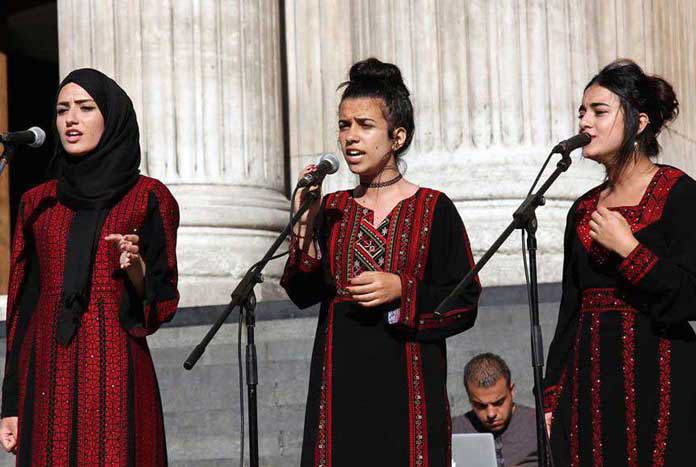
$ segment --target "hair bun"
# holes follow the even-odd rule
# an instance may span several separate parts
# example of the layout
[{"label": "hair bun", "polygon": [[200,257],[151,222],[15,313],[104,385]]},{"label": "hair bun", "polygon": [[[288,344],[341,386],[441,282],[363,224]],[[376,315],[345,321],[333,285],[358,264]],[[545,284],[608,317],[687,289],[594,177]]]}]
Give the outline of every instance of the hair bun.
[{"label": "hair bun", "polygon": [[650,123],[652,123],[658,134],[663,126],[677,117],[679,110],[679,104],[674,90],[671,84],[659,76],[646,76],[646,82],[647,88],[652,97],[653,106],[651,119],[658,120]]},{"label": "hair bun", "polygon": [[349,75],[350,82],[379,81],[387,83],[391,86],[396,86],[403,89],[408,96],[408,91],[404,83],[402,75],[399,69],[396,65],[389,63],[385,63],[375,58],[370,58],[357,62],[350,68]]}]

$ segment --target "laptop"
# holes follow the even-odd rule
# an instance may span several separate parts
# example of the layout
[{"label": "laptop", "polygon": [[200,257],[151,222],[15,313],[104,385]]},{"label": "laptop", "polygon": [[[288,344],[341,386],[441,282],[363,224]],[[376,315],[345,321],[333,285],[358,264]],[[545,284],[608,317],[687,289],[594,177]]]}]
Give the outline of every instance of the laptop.
[{"label": "laptop", "polygon": [[497,461],[495,451],[494,439],[492,433],[475,433],[471,434],[452,434],[452,467],[497,467]]}]

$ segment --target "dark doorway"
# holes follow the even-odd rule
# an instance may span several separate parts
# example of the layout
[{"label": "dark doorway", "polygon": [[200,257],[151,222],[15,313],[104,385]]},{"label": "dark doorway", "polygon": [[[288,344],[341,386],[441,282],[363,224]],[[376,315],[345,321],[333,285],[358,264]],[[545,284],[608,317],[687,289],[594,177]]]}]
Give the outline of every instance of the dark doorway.
[{"label": "dark doorway", "polygon": [[54,145],[53,122],[55,92],[59,77],[57,8],[56,1],[36,0],[9,0],[7,7],[7,33],[6,46],[8,61],[7,67],[8,77],[8,119],[10,131],[19,131],[35,126],[41,127],[47,133],[47,140],[41,148],[34,149],[26,147],[19,147],[11,163],[10,178],[10,204],[12,227],[15,222],[17,209],[21,196],[24,192],[48,179],[47,171]]}]

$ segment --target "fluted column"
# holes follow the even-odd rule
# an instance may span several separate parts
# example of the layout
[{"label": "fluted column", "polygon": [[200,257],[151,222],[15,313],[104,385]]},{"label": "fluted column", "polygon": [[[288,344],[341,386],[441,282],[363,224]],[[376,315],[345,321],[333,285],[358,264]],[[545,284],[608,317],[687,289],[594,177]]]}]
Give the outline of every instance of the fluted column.
[{"label": "fluted column", "polygon": [[[259,258],[287,220],[283,143],[279,13],[277,0],[58,0],[61,76],[78,67],[93,66],[115,78],[127,91],[134,101],[140,124],[143,156],[142,171],[167,183],[181,205],[181,224],[178,249],[182,306],[227,303],[234,279],[240,277],[251,263]],[[272,264],[268,271],[270,278],[260,289],[260,299],[278,297],[277,280],[282,264]]]},{"label": "fluted column", "polygon": [[696,3],[689,0],[673,0],[669,2],[673,7],[668,10],[657,0],[651,0],[645,3],[646,18],[652,26],[654,40],[653,71],[661,75],[674,85],[680,104],[680,114],[669,130],[663,131],[660,140],[663,147],[661,160],[666,163],[675,165],[686,170],[692,177],[696,177],[696,104],[696,58],[693,53],[696,48],[696,34],[693,29],[696,22]]},{"label": "fluted column", "polygon": [[[397,64],[402,70],[416,109],[416,133],[410,153],[406,155],[409,180],[443,190],[455,201],[469,229],[475,255],[480,256],[509,221],[553,144],[577,132],[577,111],[585,84],[604,65],[619,56],[631,56],[650,72],[660,72],[680,85],[682,103],[693,101],[688,83],[694,83],[693,33],[688,34],[696,8],[687,0],[670,1],[594,0],[579,2],[572,0],[507,0],[501,3],[484,0],[416,0],[409,2],[359,0],[328,5],[318,0],[286,1],[288,48],[290,114],[295,121],[289,130],[292,173],[318,153],[335,150],[337,85],[346,79],[351,63],[372,56]],[[563,232],[566,214],[572,201],[604,178],[601,168],[575,153],[570,171],[562,176],[547,196],[547,205],[539,210],[540,280],[549,282],[561,280]],[[515,234],[488,265],[481,279],[487,285],[518,284],[524,281],[519,252],[520,240]],[[668,153],[686,155],[685,147],[694,147],[694,117],[678,121],[673,135],[675,150]],[[328,190],[347,187],[356,181],[343,167],[342,175],[330,179]],[[676,46],[676,38],[689,36],[690,45]]]},{"label": "fluted column", "polygon": [[[589,69],[583,56],[572,56],[570,44],[572,38],[566,21],[572,1],[545,2],[516,0],[501,3],[482,0],[418,0],[414,2],[358,1],[341,5],[342,12],[332,8],[310,8],[316,0],[301,0],[286,3],[289,22],[297,24],[295,31],[288,30],[290,77],[290,112],[299,119],[290,136],[293,173],[307,160],[306,155],[334,149],[335,144],[322,146],[318,136],[310,150],[303,144],[310,122],[315,122],[312,132],[316,134],[316,115],[307,110],[304,98],[322,101],[321,111],[334,117],[323,129],[323,141],[334,143],[336,136],[336,92],[293,96],[293,70],[298,84],[311,75],[313,83],[330,80],[334,87],[347,78],[347,70],[352,62],[371,56],[395,63],[401,68],[416,109],[416,133],[413,146],[406,156],[408,178],[417,183],[441,189],[454,199],[469,229],[475,255],[480,256],[506,225],[552,145],[576,132],[575,112],[582,92],[572,80],[578,63]],[[558,281],[562,260],[562,239],[565,213],[572,199],[602,178],[595,166],[586,162],[575,165],[550,195],[548,205],[539,211],[540,224],[539,240],[543,262],[539,270],[542,281]],[[482,276],[486,285],[521,283],[523,279],[519,254],[519,237],[506,243]],[[303,25],[335,16],[343,18],[342,34],[347,40],[325,44],[333,59],[327,61],[323,49],[307,59],[306,52],[316,44],[326,42]],[[329,189],[347,187],[355,180],[346,175],[332,179]],[[309,59],[311,71],[301,67]],[[302,113],[294,111],[293,105],[304,108]]]}]

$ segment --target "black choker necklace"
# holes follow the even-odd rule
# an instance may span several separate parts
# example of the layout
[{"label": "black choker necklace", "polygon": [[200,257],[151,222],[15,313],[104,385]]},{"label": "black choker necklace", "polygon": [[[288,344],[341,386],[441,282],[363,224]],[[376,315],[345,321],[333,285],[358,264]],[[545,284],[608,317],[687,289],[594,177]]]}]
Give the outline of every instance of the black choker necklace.
[{"label": "black choker necklace", "polygon": [[360,182],[360,185],[366,188],[380,188],[389,186],[394,184],[398,182],[403,176],[400,172],[397,176],[390,180],[383,182]]}]

